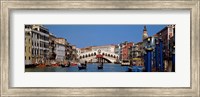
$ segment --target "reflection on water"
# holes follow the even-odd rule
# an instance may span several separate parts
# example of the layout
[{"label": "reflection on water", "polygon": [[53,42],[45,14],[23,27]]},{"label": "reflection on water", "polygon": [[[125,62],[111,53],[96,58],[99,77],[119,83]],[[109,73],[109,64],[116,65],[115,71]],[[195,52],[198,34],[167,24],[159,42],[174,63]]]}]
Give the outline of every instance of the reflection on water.
[{"label": "reflection on water", "polygon": [[[78,66],[62,67],[61,66],[57,67],[46,67],[41,68],[39,67],[31,68],[27,68],[26,67],[25,72],[126,72],[128,70],[128,66],[122,66],[119,64],[106,63],[103,65],[103,69],[98,69],[97,66],[98,68],[98,64],[94,63],[92,64],[87,64],[87,69],[84,69],[80,70],[79,71]],[[133,66],[133,70],[135,68],[134,72],[135,71],[138,71],[136,67]]]}]

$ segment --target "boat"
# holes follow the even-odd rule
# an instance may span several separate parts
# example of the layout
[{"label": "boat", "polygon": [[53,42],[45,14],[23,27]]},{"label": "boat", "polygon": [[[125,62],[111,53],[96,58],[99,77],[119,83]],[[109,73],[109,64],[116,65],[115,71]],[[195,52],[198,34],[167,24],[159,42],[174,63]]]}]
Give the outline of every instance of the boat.
[{"label": "boat", "polygon": [[79,70],[86,69],[86,66],[78,66],[78,68]]},{"label": "boat", "polygon": [[76,63],[72,63],[69,65],[73,66],[77,66],[77,64]]},{"label": "boat", "polygon": [[44,64],[40,64],[36,67],[43,68],[47,66]]},{"label": "boat", "polygon": [[65,64],[61,64],[61,67],[66,67],[66,65]]},{"label": "boat", "polygon": [[132,67],[128,67],[128,71],[126,72],[132,72],[133,70],[133,68]]},{"label": "boat", "polygon": [[103,69],[103,62],[98,65],[98,69]]},{"label": "boat", "polygon": [[78,65],[78,68],[79,70],[86,69],[87,66],[85,65],[87,64],[81,63],[76,64]]},{"label": "boat", "polygon": [[103,66],[98,66],[98,69],[103,69]]},{"label": "boat", "polygon": [[70,64],[67,64],[66,67],[70,67]]},{"label": "boat", "polygon": [[123,60],[121,64],[121,66],[129,66],[130,64],[131,63],[127,60]]}]

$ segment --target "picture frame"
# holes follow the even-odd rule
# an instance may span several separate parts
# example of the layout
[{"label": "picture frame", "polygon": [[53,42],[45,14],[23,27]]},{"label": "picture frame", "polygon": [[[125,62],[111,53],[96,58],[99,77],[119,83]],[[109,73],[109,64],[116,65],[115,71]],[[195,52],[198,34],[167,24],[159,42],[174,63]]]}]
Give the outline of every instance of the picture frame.
[{"label": "picture frame", "polygon": [[[1,35],[0,33],[1,41],[1,97],[14,96],[196,96],[194,97],[200,96],[200,78],[199,71],[200,67],[199,48],[200,43],[199,42],[199,13],[200,11],[199,0],[172,0],[174,1],[168,0],[143,0],[139,1],[135,0],[126,0],[122,1],[116,0],[110,0],[106,1],[102,0],[85,0],[81,1],[77,0],[46,0],[42,1],[34,0],[26,0],[28,1],[20,0],[15,0],[11,1],[7,0],[2,0],[1,3]],[[140,87],[134,88],[125,88],[120,87],[116,88],[109,87],[93,88],[80,87],[78,88],[74,87],[68,88],[50,88],[46,87],[42,88],[24,88],[10,87],[9,82],[10,71],[10,66],[11,60],[9,59],[11,55],[10,50],[10,20],[9,18],[12,10],[24,10],[22,9],[31,10],[98,10],[102,9],[107,10],[114,10],[118,9],[123,10],[143,10],[141,9],[150,10],[176,10],[174,9],[182,10],[186,9],[190,10],[191,34],[191,46],[190,44],[191,52],[190,50],[191,56],[190,68],[191,86],[188,88],[184,87],[180,88],[170,88],[160,87],[152,88],[154,87],[144,88]]]}]

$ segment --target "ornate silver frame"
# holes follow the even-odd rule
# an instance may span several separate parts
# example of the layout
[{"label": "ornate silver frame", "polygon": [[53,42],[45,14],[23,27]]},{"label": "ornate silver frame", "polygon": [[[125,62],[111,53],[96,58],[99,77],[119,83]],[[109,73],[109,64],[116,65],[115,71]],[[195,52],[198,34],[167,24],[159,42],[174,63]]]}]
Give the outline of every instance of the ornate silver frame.
[{"label": "ornate silver frame", "polygon": [[[1,0],[1,32],[0,36],[1,42],[0,46],[1,50],[0,54],[1,60],[1,85],[0,83],[1,89],[1,96],[60,96],[196,96],[194,97],[200,96],[200,77],[199,72],[200,68],[199,47],[200,44],[199,39],[200,34],[199,33],[199,28],[200,18],[199,13],[200,11],[199,0],[139,0],[126,0],[122,1],[116,0],[110,0],[106,1],[102,0],[55,0],[56,1],[50,0]],[[74,88],[18,88],[14,88],[9,86],[9,72],[12,72],[9,70],[10,56],[9,47],[10,41],[9,34],[10,36],[9,29],[10,22],[9,18],[11,10],[20,10],[22,9],[26,9],[33,10],[31,9],[40,10],[42,9],[47,10],[67,10],[71,9],[76,10],[76,9],[81,10],[88,10],[86,9],[95,10],[103,9],[108,10],[113,10],[117,9],[126,10],[139,10],[143,9],[152,10],[157,10],[155,9],[163,10],[168,9],[173,10],[177,9],[181,10],[186,9],[190,10],[191,17],[190,22],[191,20],[191,46],[190,44],[191,52],[190,50],[191,56],[191,87],[187,88],[146,88]]]}]

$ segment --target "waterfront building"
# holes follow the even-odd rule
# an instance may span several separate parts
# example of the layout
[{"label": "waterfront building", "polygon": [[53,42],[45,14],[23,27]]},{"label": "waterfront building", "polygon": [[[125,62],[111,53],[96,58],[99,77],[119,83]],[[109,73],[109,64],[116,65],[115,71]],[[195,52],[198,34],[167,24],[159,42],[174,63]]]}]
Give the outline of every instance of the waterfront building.
[{"label": "waterfront building", "polygon": [[129,60],[130,58],[130,48],[135,44],[133,42],[129,42],[125,41],[124,43],[121,43],[121,50],[120,57],[121,55],[121,60]]},{"label": "waterfront building", "polygon": [[55,42],[56,36],[51,33],[49,35],[49,59],[52,61],[54,61],[56,57],[55,49],[56,43]]},{"label": "waterfront building", "polygon": [[90,47],[80,48],[81,53],[89,52],[92,51],[92,46],[88,46]]},{"label": "waterfront building", "polygon": [[120,48],[121,50],[120,44],[116,44],[118,45],[115,45],[115,54],[118,54],[120,57]]},{"label": "waterfront building", "polygon": [[72,45],[72,49],[71,60],[73,61],[77,61],[78,60],[77,56],[78,57],[77,53],[78,53],[75,45]]},{"label": "waterfront building", "polygon": [[67,44],[67,40],[64,38],[56,38],[55,41],[56,43],[66,45]]},{"label": "waterfront building", "polygon": [[157,33],[158,36],[160,36],[158,37],[162,39],[163,43],[163,54],[164,60],[165,70],[167,70],[171,68],[172,64],[172,60],[171,60],[173,48],[174,45],[175,47],[175,25],[169,25],[167,26]]},{"label": "waterfront building", "polygon": [[[174,36],[170,37],[169,42],[170,56],[171,54],[172,56],[173,48],[175,45],[175,25],[173,25],[173,35]],[[172,57],[171,55],[170,57]]]},{"label": "waterfront building", "polygon": [[143,64],[144,61],[142,57],[142,50],[143,50],[142,46],[142,42],[139,42],[135,44],[134,45],[131,49],[131,53],[132,57],[131,59],[132,59],[136,66],[144,66],[144,62]]},{"label": "waterfront building", "polygon": [[141,58],[142,56],[142,52],[141,54],[142,48],[142,42],[139,42],[137,43],[133,46],[131,51],[132,51],[131,55],[132,53],[132,58]]},{"label": "waterfront building", "polygon": [[64,63],[65,57],[65,45],[60,43],[56,42],[55,46],[56,44],[55,49],[56,59],[55,57],[56,62],[62,63],[63,61]]},{"label": "waterfront building", "polygon": [[66,60],[70,61],[68,60],[72,60],[72,55],[71,57],[73,50],[72,49],[72,45],[71,47],[70,43],[67,42],[66,46],[65,44],[66,52],[65,51]]},{"label": "waterfront building", "polygon": [[32,54],[31,49],[32,51],[32,46],[31,33],[31,27],[33,26],[29,25],[25,25],[25,65],[32,65]]},{"label": "waterfront building", "polygon": [[[165,60],[169,59],[170,55],[170,48],[172,48],[175,43],[175,38],[173,38],[175,34],[175,25],[169,25],[167,26],[157,33],[157,35],[159,38],[160,36],[163,42],[163,44],[164,58]],[[170,42],[171,39],[171,44]]]},{"label": "waterfront building", "polygon": [[[70,55],[68,53],[68,48],[71,48],[68,46],[69,44],[65,38],[56,38],[55,41],[57,45],[57,49],[56,47],[57,51],[58,52],[56,53],[60,55],[55,55],[57,56],[56,59],[58,61],[60,61],[68,60],[68,58],[66,56]],[[63,45],[64,47],[64,51],[62,51],[63,49]],[[64,54],[60,54],[61,52]],[[63,60],[61,60],[61,59],[62,59]]]},{"label": "waterfront building", "polygon": [[32,35],[31,33],[32,37],[32,59],[34,64],[42,63],[46,63],[44,62],[49,59],[48,54],[49,56],[48,52],[49,54],[49,33],[48,29],[41,25],[32,25]]}]

